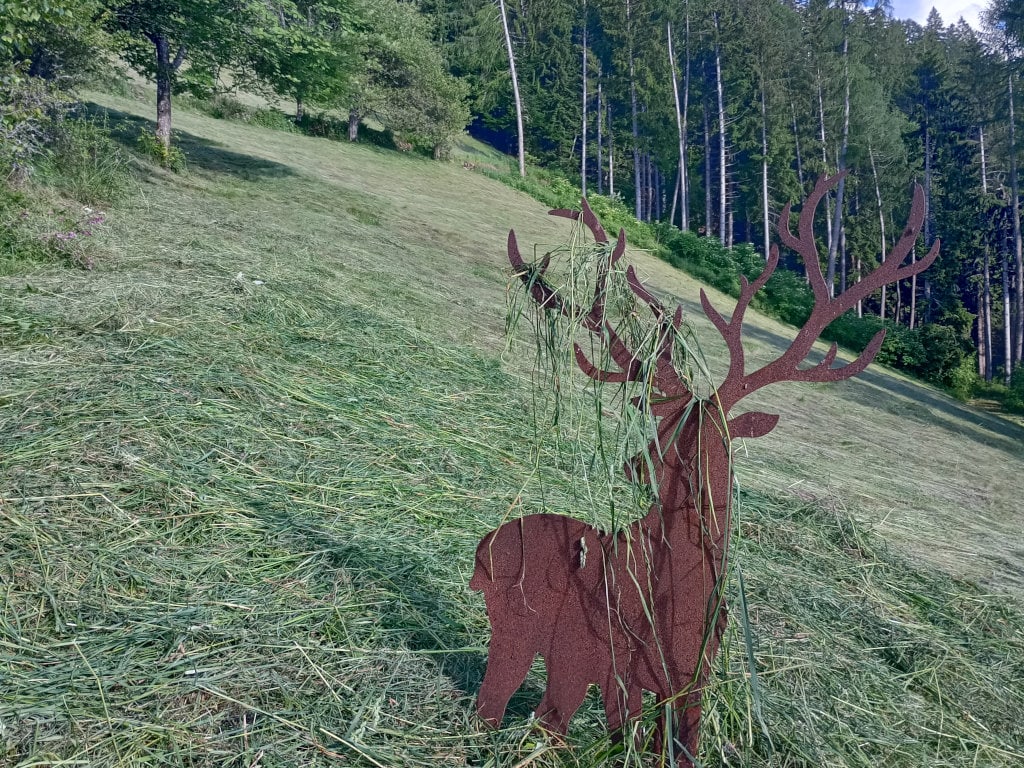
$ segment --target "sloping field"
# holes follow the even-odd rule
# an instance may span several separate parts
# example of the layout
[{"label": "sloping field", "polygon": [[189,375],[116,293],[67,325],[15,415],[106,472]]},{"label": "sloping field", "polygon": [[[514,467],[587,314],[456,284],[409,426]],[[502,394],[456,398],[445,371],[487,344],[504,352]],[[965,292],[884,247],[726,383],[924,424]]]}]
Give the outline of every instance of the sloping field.
[{"label": "sloping field", "polygon": [[[554,466],[534,466],[524,352],[504,360],[505,234],[514,225],[522,244],[562,242],[568,230],[533,201],[461,166],[176,113],[175,121],[190,170],[180,177],[149,170],[130,199],[111,210],[95,272],[40,267],[0,282],[0,765],[89,765],[597,765],[607,759],[599,706],[591,701],[575,720],[569,749],[540,740],[525,720],[543,685],[537,674],[512,704],[503,732],[484,732],[473,716],[473,697],[482,676],[488,632],[481,598],[467,588],[476,540],[511,514],[572,507],[574,484]],[[731,634],[706,714],[708,765],[1014,766],[1024,763],[1024,535],[1024,509],[1015,496],[1024,468],[1024,430],[878,368],[835,386],[785,385],[762,392],[750,405],[782,413],[780,428],[737,452],[743,502],[737,556],[744,570],[761,692],[752,694],[739,635]],[[695,282],[641,252],[629,256],[651,285],[683,302],[713,364],[722,365],[724,346],[699,313]],[[794,330],[752,315],[747,352],[754,361],[775,355]],[[93,94],[129,142],[151,105]]]}]

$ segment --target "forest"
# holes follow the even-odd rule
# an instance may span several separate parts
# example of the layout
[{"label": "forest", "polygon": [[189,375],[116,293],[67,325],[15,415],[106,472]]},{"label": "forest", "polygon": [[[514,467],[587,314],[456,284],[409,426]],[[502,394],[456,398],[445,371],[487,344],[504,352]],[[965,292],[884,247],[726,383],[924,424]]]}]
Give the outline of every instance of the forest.
[{"label": "forest", "polygon": [[[454,138],[465,130],[518,157],[521,176],[528,166],[587,196],[605,196],[607,210],[620,205],[645,224],[661,255],[726,291],[759,268],[784,204],[803,198],[821,174],[846,173],[829,199],[820,233],[827,280],[837,294],[884,260],[906,219],[913,183],[925,189],[926,213],[919,253],[941,239],[941,259],[924,276],[874,296],[830,331],[834,339],[854,345],[884,324],[891,329],[880,359],[965,396],[994,397],[1012,409],[1024,407],[1024,377],[1013,377],[1024,356],[1024,295],[1015,98],[1024,61],[1024,9],[1015,0],[992,0],[977,31],[962,21],[947,26],[934,9],[924,26],[894,17],[890,3],[853,0],[543,0],[188,0],[171,4],[160,0],[15,0],[5,5],[1,45],[5,57],[2,158],[14,177],[26,172],[48,137],[37,116],[52,111],[60,96],[114,61],[128,64],[157,84],[157,119],[150,149],[172,163],[172,96],[188,92],[207,100],[249,91],[287,104],[290,119],[308,132],[357,140],[381,126],[394,147],[444,158]],[[774,279],[762,308],[786,321],[801,322],[811,296],[794,273]]]}]

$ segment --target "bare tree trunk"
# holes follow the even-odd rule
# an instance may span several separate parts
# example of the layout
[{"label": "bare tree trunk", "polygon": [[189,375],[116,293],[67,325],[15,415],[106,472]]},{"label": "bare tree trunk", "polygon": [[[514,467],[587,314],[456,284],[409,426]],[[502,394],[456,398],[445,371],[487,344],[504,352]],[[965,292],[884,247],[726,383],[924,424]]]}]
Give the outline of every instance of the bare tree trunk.
[{"label": "bare tree trunk", "polygon": [[925,213],[923,227],[924,244],[926,248],[930,247],[932,238],[931,215],[932,208],[931,203],[932,180],[931,147],[931,137],[929,116],[926,111],[925,117],[924,134],[924,197]]},{"label": "bare tree trunk", "polygon": [[1003,313],[1004,341],[1004,385],[1010,386],[1014,369],[1012,342],[1010,299],[1009,268],[1009,259],[1005,246],[1002,250],[1002,265]]},{"label": "bare tree trunk", "polygon": [[993,353],[992,312],[991,273],[990,253],[989,246],[986,244],[984,255],[983,298],[983,310],[985,345],[988,351],[985,368],[982,374],[986,382],[991,382],[993,377]]},{"label": "bare tree trunk", "polygon": [[[910,313],[909,320],[909,327],[912,331],[916,323],[916,304],[917,282],[917,274],[915,273],[911,279]],[[911,264],[916,263],[916,246],[911,252]]]},{"label": "bare tree trunk", "polygon": [[676,210],[678,202],[681,178],[677,168],[676,178],[673,190],[672,202],[670,211],[669,222],[670,225],[674,223]]},{"label": "bare tree trunk", "polygon": [[[1008,77],[1009,127],[1009,142],[1013,229],[1016,276],[1014,338],[1013,361],[1014,367],[1019,366],[1024,355],[1024,278],[1024,253],[1022,249],[1018,175],[1015,136],[1015,120],[1013,78],[1015,74],[1011,71]],[[1009,293],[1005,301],[1009,302]]]},{"label": "bare tree trunk", "polygon": [[301,96],[296,96],[296,101],[295,120],[297,123],[302,121],[304,114],[304,105],[303,100]]},{"label": "bare tree trunk", "polygon": [[[668,50],[672,80],[673,92],[675,104],[679,151],[678,169],[681,182],[685,186],[686,165],[685,160],[685,144],[682,111],[680,101],[678,83],[671,27],[671,23],[667,22],[667,28]],[[670,224],[674,221],[676,200],[674,194]],[[686,227],[685,220],[687,215],[683,212],[681,227],[684,231]]]},{"label": "bare tree trunk", "polygon": [[154,44],[157,63],[156,70],[157,104],[157,126],[155,134],[166,149],[170,149],[172,130],[172,106],[171,102],[173,77],[183,62],[186,52],[184,45],[179,47],[173,60],[170,57],[170,43],[165,34],[157,33],[149,36],[150,41]]},{"label": "bare tree trunk", "polygon": [[976,302],[979,309],[977,316],[977,324],[976,328],[977,338],[977,343],[976,347],[978,358],[977,373],[980,378],[984,378],[987,365],[988,351],[985,344],[984,321],[984,286],[979,284],[977,287]]},{"label": "bare tree trunk", "polygon": [[712,172],[710,126],[708,116],[709,106],[706,94],[703,101],[704,159],[705,216],[705,236],[711,237],[712,233],[712,203],[711,180]]},{"label": "bare tree trunk", "polygon": [[793,132],[795,145],[798,179],[802,191],[805,184],[802,163],[799,135],[795,105],[791,100],[791,107],[793,115]]},{"label": "bare tree trunk", "polygon": [[615,194],[614,179],[614,135],[612,119],[612,107],[610,103],[607,106],[608,132],[608,172],[609,194],[613,198]]},{"label": "bare tree trunk", "polygon": [[[881,263],[884,264],[886,260],[885,218],[876,165],[872,149],[869,146],[869,156],[873,177],[880,224],[880,255]],[[884,321],[886,313],[886,284],[881,287],[880,319]]]},{"label": "bare tree trunk", "polygon": [[632,41],[631,8],[630,0],[626,0],[626,13],[628,48],[628,63],[630,87],[633,151],[634,179],[635,187],[635,216],[637,220],[643,220],[642,187],[639,145],[638,116],[638,111]]},{"label": "bare tree trunk", "polygon": [[718,12],[713,15],[716,34],[715,53],[716,83],[719,124],[719,157],[720,185],[719,216],[720,242],[724,247],[727,243],[726,220],[727,171],[726,166],[726,140],[723,85],[721,65],[721,51],[718,38],[720,32]]},{"label": "bare tree trunk", "polygon": [[[990,248],[987,242],[984,249],[982,299],[980,317],[983,322],[978,334],[983,334],[986,353],[984,364],[980,373],[986,382],[991,382],[993,378],[994,356],[992,324],[991,260]],[[982,191],[985,196],[988,192],[986,151],[983,126],[979,125],[979,143]]]},{"label": "bare tree trunk", "polygon": [[689,177],[686,166],[688,118],[691,64],[690,55],[690,29],[689,0],[687,0],[685,15],[685,35],[684,40],[685,54],[685,61],[682,124],[682,138],[683,160],[680,181],[681,207],[681,228],[685,231],[689,229]]},{"label": "bare tree trunk", "polygon": [[525,157],[523,112],[516,69],[514,52],[509,29],[505,4],[504,0],[499,0],[499,4],[509,64],[516,110],[518,141],[518,159],[520,176],[525,178]]},{"label": "bare tree trunk", "polygon": [[[835,216],[832,222],[832,234],[829,245],[826,280],[830,295],[834,295],[836,259],[843,214],[843,200],[845,188],[845,178],[841,178],[837,186]],[[843,130],[837,166],[837,172],[845,171],[850,118],[850,81],[848,55],[848,48],[849,36],[846,30],[846,21],[844,17],[843,61],[844,65],[845,88],[844,95],[844,115]]]},{"label": "bare tree trunk", "polygon": [[351,143],[357,141],[358,137],[358,132],[360,120],[360,114],[354,109],[349,111],[348,132],[348,139]]},{"label": "bare tree trunk", "polygon": [[597,93],[597,118],[596,122],[597,132],[597,192],[599,195],[603,194],[603,181],[602,128],[604,117],[602,95],[602,85],[599,78]]},{"label": "bare tree trunk", "polygon": [[763,218],[763,236],[764,258],[768,260],[770,249],[769,212],[768,181],[768,153],[766,99],[764,79],[762,74],[761,102],[762,130],[762,196]]},{"label": "bare tree trunk", "polygon": [[987,173],[984,128],[983,126],[979,126],[979,141],[980,155],[981,177],[981,181],[983,193],[987,195],[988,190],[987,186]]},{"label": "bare tree trunk", "polygon": [[[819,110],[819,123],[823,165],[822,172],[827,174],[828,170],[827,147],[826,138],[824,106],[820,71],[817,72],[817,91]],[[826,246],[830,252],[832,248],[832,236],[833,216],[830,196],[826,196],[825,200],[826,206]]]},{"label": "bare tree trunk", "polygon": [[583,6],[583,29],[582,52],[582,134],[581,157],[581,190],[584,197],[587,193],[587,148],[588,128],[587,119],[588,115],[587,108],[588,93],[587,88],[587,8],[585,0]]}]

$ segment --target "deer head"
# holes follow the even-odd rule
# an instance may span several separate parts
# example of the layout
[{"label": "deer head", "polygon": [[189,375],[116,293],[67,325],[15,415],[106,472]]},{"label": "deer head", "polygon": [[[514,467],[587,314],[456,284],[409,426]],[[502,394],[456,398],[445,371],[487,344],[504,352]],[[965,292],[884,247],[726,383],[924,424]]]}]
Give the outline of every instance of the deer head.
[{"label": "deer head", "polygon": [[[770,432],[778,422],[778,415],[754,411],[730,418],[731,410],[744,398],[767,385],[780,382],[837,382],[861,373],[877,355],[886,333],[882,328],[853,362],[833,368],[838,349],[834,343],[820,362],[810,367],[800,368],[823,330],[833,321],[883,285],[907,278],[926,270],[939,254],[938,239],[925,257],[907,266],[902,265],[918,237],[924,217],[923,191],[916,185],[908,225],[886,261],[878,268],[833,298],[822,274],[813,228],[815,210],[822,199],[845,173],[821,177],[801,208],[796,236],[790,230],[790,203],[780,213],[779,239],[802,258],[816,302],[810,316],[787,349],[778,358],[748,373],[742,343],[742,323],[753,296],[768,282],[779,262],[778,245],[772,245],[764,270],[752,283],[741,276],[741,291],[735,308],[728,321],[712,304],[702,288],[700,294],[702,308],[727,345],[730,365],[723,380],[701,407],[724,439],[760,437]],[[575,319],[605,345],[618,371],[595,367],[578,344],[573,345],[578,366],[589,378],[606,383],[622,383],[650,376],[650,413],[660,424],[651,450],[658,489],[672,480],[665,468],[681,456],[670,448],[685,435],[679,424],[690,409],[694,394],[673,363],[673,339],[682,322],[682,306],[670,313],[655,295],[642,284],[631,265],[625,274],[631,291],[650,309],[658,326],[658,354],[653,376],[642,368],[640,356],[624,343],[605,314],[606,279],[611,267],[625,254],[625,233],[621,230],[606,263],[600,264],[592,303],[584,308],[567,301],[544,279],[551,260],[547,256],[537,265],[527,265],[520,255],[514,231],[509,231],[508,254],[511,265],[539,306]],[[584,198],[581,211],[557,209],[550,214],[584,222],[598,244],[609,244],[607,234]],[[638,467],[648,475],[638,458],[626,471],[632,475]]]}]

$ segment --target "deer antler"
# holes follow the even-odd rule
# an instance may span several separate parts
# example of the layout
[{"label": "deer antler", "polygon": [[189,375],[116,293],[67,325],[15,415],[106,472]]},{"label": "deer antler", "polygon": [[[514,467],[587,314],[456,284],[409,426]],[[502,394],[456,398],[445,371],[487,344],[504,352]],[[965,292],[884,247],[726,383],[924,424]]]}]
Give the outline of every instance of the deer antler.
[{"label": "deer antler", "polygon": [[[620,383],[639,380],[643,375],[641,360],[635,352],[630,350],[612,326],[605,314],[606,283],[609,271],[624,255],[626,243],[624,230],[620,230],[616,241],[606,260],[599,265],[593,300],[588,308],[579,307],[564,297],[544,279],[551,257],[546,255],[537,266],[527,265],[520,254],[514,231],[510,231],[508,241],[508,257],[513,268],[540,307],[557,311],[568,318],[579,321],[584,328],[607,343],[611,358],[621,370],[611,371],[599,368],[592,363],[578,344],[573,344],[577,364],[586,375],[599,382]],[[657,298],[642,285],[631,265],[627,271],[627,283],[634,294],[650,308],[659,324],[659,336],[655,385],[660,392],[675,395],[688,390],[672,366],[673,339],[681,324],[682,307],[671,316]],[[551,210],[549,214],[584,222],[598,244],[608,245],[609,238],[584,197],[581,211],[566,209]]]},{"label": "deer antler", "polygon": [[798,253],[803,260],[815,300],[812,313],[787,350],[777,359],[750,374],[745,373],[741,329],[744,314],[755,293],[766,283],[778,264],[778,247],[773,245],[765,269],[752,285],[741,277],[741,293],[732,316],[728,321],[713,307],[702,288],[701,301],[704,311],[726,341],[730,354],[730,367],[725,380],[718,390],[718,396],[726,411],[747,395],[769,384],[782,381],[831,382],[847,379],[863,371],[877,355],[885,335],[885,329],[880,330],[853,362],[838,368],[831,367],[837,356],[837,346],[833,344],[821,362],[807,369],[799,368],[823,330],[833,321],[881,286],[916,275],[929,267],[938,255],[940,243],[937,239],[928,254],[916,263],[901,266],[913,247],[924,220],[924,196],[920,185],[915,185],[913,202],[906,229],[884,263],[838,296],[832,297],[822,273],[812,227],[815,211],[823,196],[843,177],[844,173],[821,177],[804,203],[798,222],[798,235],[792,235],[789,223],[791,205],[787,203],[780,215],[779,237],[785,245]]}]

